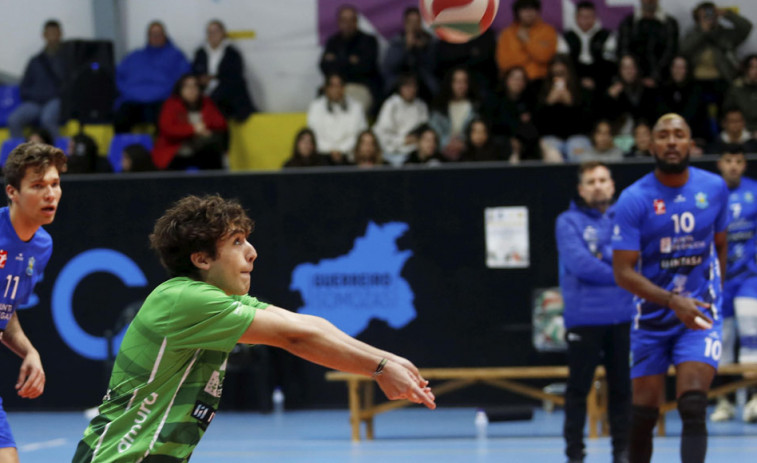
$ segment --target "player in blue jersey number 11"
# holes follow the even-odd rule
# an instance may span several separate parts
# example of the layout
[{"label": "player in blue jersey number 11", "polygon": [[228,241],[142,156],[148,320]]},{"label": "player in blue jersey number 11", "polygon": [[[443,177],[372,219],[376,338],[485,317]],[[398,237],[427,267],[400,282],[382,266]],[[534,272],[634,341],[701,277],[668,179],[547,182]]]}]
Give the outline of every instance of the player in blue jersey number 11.
[{"label": "player in blue jersey number 11", "polygon": [[688,463],[704,462],[707,446],[706,411],[708,390],[715,374],[722,351],[722,302],[721,275],[725,268],[727,250],[728,200],[729,190],[720,176],[689,166],[689,153],[692,146],[691,131],[685,120],[677,114],[666,114],[659,119],[653,129],[651,151],[656,161],[656,169],[623,191],[616,206],[616,217],[613,232],[613,267],[617,284],[636,295],[636,313],[631,330],[632,416],[629,459],[633,463],[650,461],[652,452],[652,434],[664,397],[665,375],[671,363],[676,369],[676,398],[683,425],[681,439],[681,461]]},{"label": "player in blue jersey number 11", "polygon": [[[0,340],[22,359],[19,375],[5,374],[2,379],[17,377],[15,388],[20,397],[33,399],[41,395],[44,389],[45,377],[39,354],[22,330],[16,310],[19,305],[26,303],[33,290],[34,285],[39,281],[52,252],[52,240],[42,226],[52,223],[61,197],[60,174],[66,163],[66,156],[61,150],[42,143],[24,143],[11,152],[3,168],[6,185],[5,190],[10,205],[0,209]],[[19,462],[15,443],[0,398],[0,463],[15,463]]]}]

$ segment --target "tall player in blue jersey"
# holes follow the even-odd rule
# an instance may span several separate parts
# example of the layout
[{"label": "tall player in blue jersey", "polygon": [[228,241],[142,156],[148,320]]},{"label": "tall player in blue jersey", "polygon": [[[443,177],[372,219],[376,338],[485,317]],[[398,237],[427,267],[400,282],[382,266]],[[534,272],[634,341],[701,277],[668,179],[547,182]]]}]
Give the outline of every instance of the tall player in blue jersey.
[{"label": "tall player in blue jersey", "polygon": [[[740,342],[738,361],[745,363],[757,363],[757,270],[755,236],[757,229],[757,181],[743,176],[747,166],[743,145],[726,145],[718,161],[718,169],[726,182],[730,191],[729,200],[730,222],[728,226],[728,257],[723,288],[723,351],[721,365],[735,362],[735,341],[738,334]],[[723,396],[709,419],[716,421],[723,421],[733,418],[736,409]],[[743,417],[744,421],[757,421],[757,395],[745,405]]]},{"label": "tall player in blue jersey", "polygon": [[632,324],[631,338],[632,418],[629,455],[631,463],[649,462],[652,454],[652,434],[664,396],[665,375],[671,363],[676,369],[676,396],[683,425],[680,452],[683,463],[704,462],[707,446],[706,411],[708,390],[716,371],[721,352],[721,269],[725,268],[727,250],[728,188],[720,176],[689,166],[689,154],[692,144],[690,128],[681,116],[667,113],[658,120],[653,130],[651,151],[656,161],[656,169],[623,191],[616,206],[616,219],[613,234],[613,269],[618,285],[636,295],[637,313]]},{"label": "tall player in blue jersey", "polygon": [[[44,389],[45,377],[39,354],[22,330],[16,310],[20,304],[26,303],[36,282],[40,280],[44,269],[52,253],[52,241],[50,235],[40,227],[53,221],[61,194],[59,174],[66,164],[65,154],[59,149],[40,143],[24,143],[11,152],[3,168],[6,185],[5,190],[10,205],[0,209],[0,340],[22,359],[15,387],[20,397],[32,399],[41,395]],[[0,398],[0,463],[15,463],[19,461],[15,443]],[[16,376],[9,374],[3,374],[3,379]]]}]

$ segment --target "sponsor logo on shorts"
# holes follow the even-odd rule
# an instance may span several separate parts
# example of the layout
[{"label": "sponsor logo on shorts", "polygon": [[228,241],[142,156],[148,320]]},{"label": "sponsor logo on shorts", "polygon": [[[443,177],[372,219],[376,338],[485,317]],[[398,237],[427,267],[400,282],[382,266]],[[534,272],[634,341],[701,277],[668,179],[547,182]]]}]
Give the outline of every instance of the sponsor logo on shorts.
[{"label": "sponsor logo on shorts", "polygon": [[661,259],[660,264],[660,269],[670,269],[686,267],[695,267],[703,263],[704,255],[700,254],[701,255],[686,256],[669,258],[665,259]]},{"label": "sponsor logo on shorts", "polygon": [[211,406],[200,401],[197,401],[192,411],[191,416],[199,421],[202,428],[205,429],[210,423],[216,414],[216,410]]},{"label": "sponsor logo on shorts", "polygon": [[685,202],[686,200],[685,196],[681,195],[683,194],[678,194],[674,200],[674,203],[678,203]]},{"label": "sponsor logo on shorts", "polygon": [[4,268],[6,264],[7,260],[8,253],[4,250],[0,250],[0,269]]},{"label": "sponsor logo on shorts", "polygon": [[666,213],[666,206],[664,200],[660,199],[655,199],[653,202],[654,209],[656,215],[661,215]]}]

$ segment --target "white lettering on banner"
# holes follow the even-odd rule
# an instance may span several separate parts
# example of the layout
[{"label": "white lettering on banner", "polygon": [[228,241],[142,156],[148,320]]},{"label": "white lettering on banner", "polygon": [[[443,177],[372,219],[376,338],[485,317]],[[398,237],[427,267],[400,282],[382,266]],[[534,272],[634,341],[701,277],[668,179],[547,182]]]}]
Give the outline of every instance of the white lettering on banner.
[{"label": "white lettering on banner", "polygon": [[158,400],[158,393],[153,392],[143,400],[137,412],[137,417],[134,421],[134,425],[130,429],[120,440],[118,446],[118,452],[122,453],[129,449],[133,444],[138,434],[142,428],[142,424],[146,421],[151,411],[147,406],[152,405]]}]

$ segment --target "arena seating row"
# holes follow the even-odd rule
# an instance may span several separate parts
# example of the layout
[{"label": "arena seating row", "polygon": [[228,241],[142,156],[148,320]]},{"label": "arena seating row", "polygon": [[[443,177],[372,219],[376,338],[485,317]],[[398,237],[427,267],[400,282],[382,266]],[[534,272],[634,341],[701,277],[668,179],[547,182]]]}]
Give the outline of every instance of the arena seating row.
[{"label": "arena seating row", "polygon": [[[280,168],[292,154],[292,143],[298,131],[306,125],[306,113],[255,113],[243,122],[230,121],[229,168],[233,171],[264,170],[275,170]],[[128,134],[115,134],[112,125],[102,125],[90,124],[84,126],[83,131],[95,140],[99,148],[100,154],[107,157],[115,172],[120,172],[120,154],[123,147],[131,143],[143,143],[148,149],[152,149],[152,140],[148,133],[154,132],[154,128],[145,127],[140,130],[146,133]],[[56,146],[66,150],[69,138],[79,132],[79,122],[70,121],[61,128],[62,137],[56,141]],[[0,132],[0,142],[3,154],[0,166],[11,150],[21,142],[17,139],[11,139],[7,128],[1,127]],[[0,114],[0,126],[4,125]],[[3,93],[0,89],[0,102]]]}]

